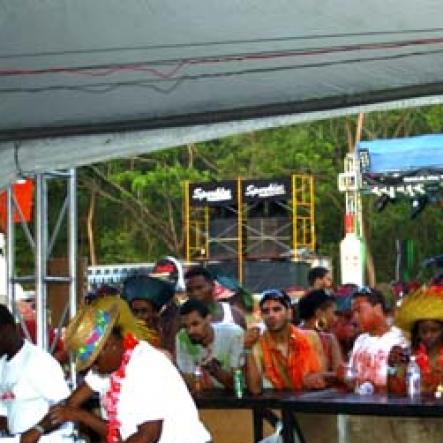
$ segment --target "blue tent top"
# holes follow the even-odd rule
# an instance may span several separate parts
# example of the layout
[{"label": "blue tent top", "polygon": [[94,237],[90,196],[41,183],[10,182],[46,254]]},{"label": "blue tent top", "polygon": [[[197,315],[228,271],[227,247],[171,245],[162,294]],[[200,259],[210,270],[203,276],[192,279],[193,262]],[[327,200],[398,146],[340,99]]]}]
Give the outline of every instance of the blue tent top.
[{"label": "blue tent top", "polygon": [[367,172],[377,174],[400,172],[405,172],[423,169],[443,169],[443,134],[436,134],[432,135],[428,135],[405,138],[388,139],[384,139],[369,141],[363,141],[359,143],[357,149],[360,156],[363,150],[369,152],[370,166]]}]

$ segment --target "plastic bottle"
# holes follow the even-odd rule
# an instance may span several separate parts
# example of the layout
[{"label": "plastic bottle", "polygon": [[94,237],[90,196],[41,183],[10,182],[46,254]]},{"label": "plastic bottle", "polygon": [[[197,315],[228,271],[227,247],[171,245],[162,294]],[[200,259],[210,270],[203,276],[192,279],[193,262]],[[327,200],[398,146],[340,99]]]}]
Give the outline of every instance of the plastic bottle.
[{"label": "plastic bottle", "polygon": [[194,378],[193,382],[194,386],[194,391],[197,392],[201,392],[203,389],[202,381],[203,377],[203,372],[202,368],[198,363],[195,367],[193,374],[193,378]]},{"label": "plastic bottle", "polygon": [[375,390],[374,385],[370,382],[366,381],[356,387],[356,393],[363,396],[372,395],[374,394]]},{"label": "plastic bottle", "polygon": [[421,389],[421,375],[420,368],[416,361],[416,356],[411,356],[407,367],[406,374],[406,380],[407,394],[410,399],[414,399],[420,397]]}]

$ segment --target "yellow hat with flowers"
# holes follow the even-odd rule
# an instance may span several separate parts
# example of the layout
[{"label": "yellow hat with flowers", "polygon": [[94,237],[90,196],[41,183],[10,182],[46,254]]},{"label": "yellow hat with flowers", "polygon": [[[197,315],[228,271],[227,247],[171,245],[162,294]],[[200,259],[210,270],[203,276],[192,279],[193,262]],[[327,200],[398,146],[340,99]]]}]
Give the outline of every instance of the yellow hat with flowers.
[{"label": "yellow hat with flowers", "polygon": [[129,333],[133,334],[137,339],[146,341],[153,345],[157,345],[158,339],[157,333],[149,328],[140,320],[135,317],[130,308],[127,301],[117,296],[104,296],[93,301],[91,305],[99,309],[107,311],[113,306],[116,306],[119,314],[116,326],[120,328],[123,336]]},{"label": "yellow hat with flowers", "polygon": [[423,286],[413,293],[405,297],[397,311],[395,317],[395,325],[397,326],[407,333],[411,332],[416,322],[423,320],[428,320],[443,321],[443,286],[437,285],[431,286]]},{"label": "yellow hat with flowers", "polygon": [[81,371],[92,365],[98,356],[107,340],[114,327],[118,327],[123,337],[131,333],[137,340],[144,340],[155,344],[156,338],[155,333],[149,329],[141,322],[134,317],[126,301],[116,296],[106,296],[96,300],[90,305],[86,305],[79,309],[76,315],[70,322],[67,328],[65,337],[68,348],[75,353],[75,361],[77,370]]}]

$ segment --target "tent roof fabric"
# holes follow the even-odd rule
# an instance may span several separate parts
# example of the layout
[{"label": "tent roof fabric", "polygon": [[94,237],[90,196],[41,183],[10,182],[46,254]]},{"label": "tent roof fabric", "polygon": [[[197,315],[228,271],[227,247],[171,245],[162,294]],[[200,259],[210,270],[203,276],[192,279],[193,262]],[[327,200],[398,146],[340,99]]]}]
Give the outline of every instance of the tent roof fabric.
[{"label": "tent roof fabric", "polygon": [[359,143],[358,148],[359,153],[366,151],[369,153],[370,163],[369,173],[382,174],[399,172],[402,173],[426,169],[430,170],[434,169],[443,170],[443,134],[436,134],[434,135],[429,135],[405,138],[400,138],[383,140],[365,141]]},{"label": "tent roof fabric", "polygon": [[21,175],[80,165],[238,133],[353,112],[417,104],[441,103],[443,99],[443,3],[439,0],[420,0],[420,8],[414,0],[357,2],[353,0],[327,0],[322,2],[283,0],[124,0],[0,0],[0,163],[2,167],[0,187]]},{"label": "tent roof fabric", "polygon": [[283,0],[225,0],[221,3],[201,0],[85,0],[0,0],[0,141],[28,137],[61,136],[122,130],[165,128],[338,108],[443,93],[443,30],[441,23],[443,4],[438,0],[422,0],[418,9],[416,1],[406,0],[402,2],[334,0],[318,2]]}]

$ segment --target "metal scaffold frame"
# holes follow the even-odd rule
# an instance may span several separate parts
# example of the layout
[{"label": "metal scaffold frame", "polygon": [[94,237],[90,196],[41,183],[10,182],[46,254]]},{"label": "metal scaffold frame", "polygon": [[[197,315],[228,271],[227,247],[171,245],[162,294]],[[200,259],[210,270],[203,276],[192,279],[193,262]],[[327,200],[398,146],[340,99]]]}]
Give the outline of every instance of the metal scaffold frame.
[{"label": "metal scaffold frame", "polygon": [[[194,207],[191,200],[191,183],[186,180],[184,188],[184,209],[185,256],[187,262],[200,261],[208,262],[212,260],[221,260],[210,256],[210,244],[216,244],[226,250],[233,257],[224,261],[236,260],[238,280],[243,282],[244,262],[248,259],[279,259],[283,257],[252,257],[251,251],[258,245],[254,244],[248,247],[247,239],[255,239],[259,241],[270,241],[277,245],[285,251],[285,259],[297,260],[299,254],[306,251],[313,253],[316,247],[315,226],[315,216],[314,179],[311,175],[293,174],[289,182],[290,192],[287,197],[287,201],[273,200],[277,205],[287,210],[289,217],[287,222],[278,226],[270,233],[264,233],[249,222],[249,211],[255,207],[259,202],[249,204],[243,197],[242,184],[244,180],[240,178],[230,181],[232,188],[236,190],[235,197],[227,204],[220,205],[227,212],[233,214],[232,221],[236,226],[227,226],[215,236],[211,238],[210,231],[211,220],[210,211],[210,206],[200,204]],[[232,229],[234,234],[227,237],[225,234]],[[285,234],[286,228],[290,231]]]},{"label": "metal scaffold frame", "polygon": [[[35,284],[36,310],[36,337],[37,345],[46,350],[53,352],[60,337],[62,327],[65,323],[68,315],[71,319],[76,313],[77,287],[77,202],[76,169],[70,169],[66,171],[54,171],[38,174],[32,177],[35,183],[34,236],[24,218],[14,194],[12,183],[7,189],[7,242],[6,249],[7,271],[7,293],[8,305],[13,313],[18,317],[26,335],[29,336],[26,326],[16,307],[15,283]],[[50,347],[48,339],[47,299],[48,289],[48,284],[67,283],[69,287],[69,295],[57,328],[57,335]],[[19,215],[20,223],[34,258],[34,274],[19,276],[16,265],[16,236],[14,220],[14,212]],[[63,275],[49,275],[47,267],[48,261],[51,257],[55,243],[58,237],[65,217],[67,224],[67,240],[66,249],[68,261],[68,273]],[[66,194],[51,234],[49,231],[48,216],[48,192],[50,185],[53,180],[64,180],[66,184]],[[74,367],[71,361],[71,377],[74,384]]]}]

